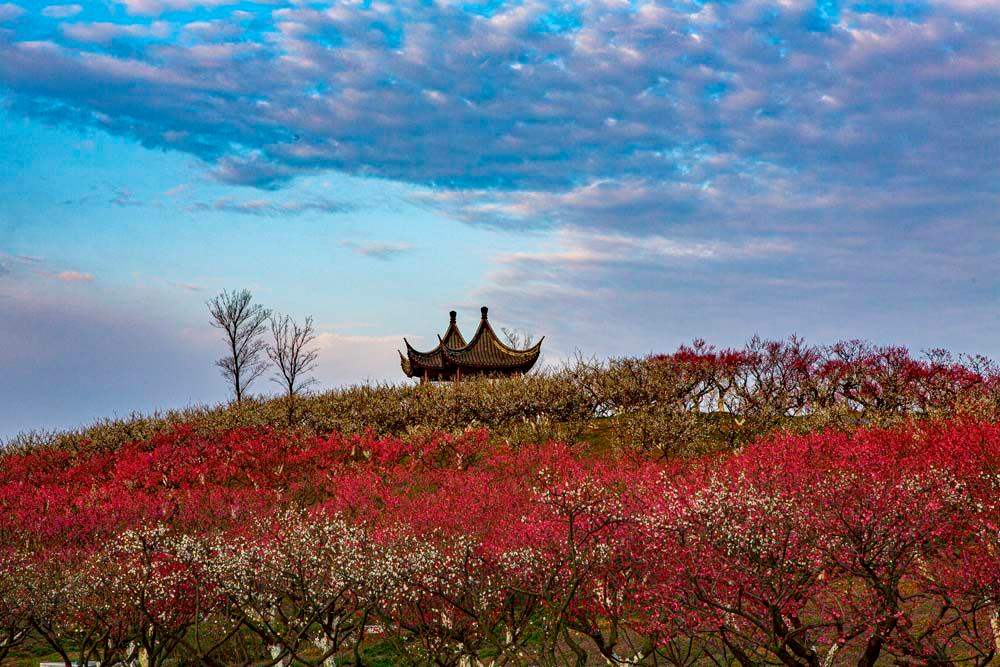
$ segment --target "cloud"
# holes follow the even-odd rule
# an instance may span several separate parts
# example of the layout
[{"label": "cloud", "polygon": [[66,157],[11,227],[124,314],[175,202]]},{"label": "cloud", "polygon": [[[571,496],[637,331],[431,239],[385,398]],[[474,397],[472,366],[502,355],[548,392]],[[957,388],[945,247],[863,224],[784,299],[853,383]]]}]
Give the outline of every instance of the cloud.
[{"label": "cloud", "polygon": [[[67,118],[138,139],[147,145],[186,151],[204,160],[222,183],[278,189],[299,175],[329,169],[414,183],[462,201],[454,214],[481,223],[521,227],[584,223],[651,234],[692,219],[706,220],[747,200],[787,203],[799,198],[818,201],[856,186],[872,187],[897,198],[919,192],[939,203],[957,187],[977,197],[997,180],[998,165],[978,148],[997,143],[999,19],[964,1],[919,6],[864,3],[821,12],[811,3],[756,0],[739,3],[590,3],[582,6],[536,1],[478,9],[447,3],[371,3],[318,8],[288,1],[237,14],[224,1],[132,0],[122,3],[132,15],[199,9],[199,18],[169,44],[144,42],[170,33],[166,23],[101,22],[64,25],[64,38],[38,42],[42,30],[26,27],[0,41],[0,80],[28,114]],[[129,48],[115,48],[118,39],[130,39]]]},{"label": "cloud", "polygon": [[283,201],[259,199],[241,200],[236,200],[232,198],[220,198],[211,203],[198,202],[193,206],[193,210],[200,211],[215,211],[276,218],[296,216],[309,212],[336,214],[346,213],[356,209],[356,205],[348,202],[340,201],[320,197],[301,201],[295,200]]},{"label": "cloud", "polygon": [[94,280],[94,276],[89,273],[70,270],[65,270],[55,274],[55,278],[64,282],[91,282]]},{"label": "cloud", "polygon": [[26,11],[18,5],[11,3],[0,3],[0,23],[12,21],[22,16]]},{"label": "cloud", "polygon": [[391,243],[379,242],[361,243],[350,241],[343,241],[341,245],[348,248],[361,255],[375,259],[386,261],[394,259],[400,256],[411,252],[415,249],[413,245],[406,243]]},{"label": "cloud", "polygon": [[82,22],[65,24],[61,24],[61,31],[67,37],[75,41],[106,44],[118,39],[126,38],[137,39],[163,39],[171,34],[171,24],[161,21],[156,21],[149,24],[123,24],[108,22]]},{"label": "cloud", "polygon": [[252,186],[263,189],[276,189],[288,183],[300,171],[286,165],[267,159],[257,152],[247,155],[227,156],[220,159],[210,172],[219,180],[227,184]]},{"label": "cloud", "polygon": [[146,205],[145,203],[135,198],[134,194],[129,189],[120,187],[112,187],[112,195],[108,202],[114,205],[121,207],[133,207]]},{"label": "cloud", "polygon": [[193,38],[207,42],[213,42],[233,39],[243,34],[245,30],[244,26],[239,23],[220,20],[213,20],[209,21],[195,21],[187,23],[183,25],[183,31]]},{"label": "cloud", "polygon": [[198,284],[182,282],[169,282],[173,286],[186,291],[195,292],[202,292],[207,290],[207,287]]},{"label": "cloud", "polygon": [[730,260],[746,260],[767,259],[789,254],[794,251],[795,245],[788,240],[777,238],[767,240],[754,238],[738,242],[728,240],[698,241],[675,239],[659,236],[636,237],[619,234],[594,233],[567,228],[557,233],[551,243],[554,249],[517,252],[498,256],[495,260],[502,265],[516,265],[524,263],[557,263],[580,266],[606,264],[610,263],[628,265],[705,262],[718,262]]},{"label": "cloud", "polygon": [[42,15],[46,17],[59,19],[70,18],[80,13],[83,9],[81,5],[77,4],[62,4],[60,5],[50,5],[41,10]]},{"label": "cloud", "polygon": [[188,11],[203,8],[213,8],[228,5],[238,4],[238,0],[113,0],[117,3],[124,5],[130,14],[141,15],[156,15],[172,11]]},{"label": "cloud", "polygon": [[[497,254],[492,263],[493,269],[475,296],[505,320],[537,335],[547,335],[549,359],[571,358],[577,349],[600,356],[669,350],[698,336],[723,345],[736,345],[755,333],[776,338],[798,333],[818,343],[859,337],[920,349],[939,347],[996,354],[996,346],[988,336],[994,281],[987,277],[1000,258],[1000,229],[956,221],[941,230],[902,231],[888,240],[861,231],[858,235],[838,232],[793,240],[775,236],[765,243],[755,236],[706,242],[663,237],[621,238],[585,229],[565,228],[535,250]],[[943,247],[940,237],[961,239]]]},{"label": "cloud", "polygon": [[7,254],[0,251],[0,277],[15,277],[19,278],[25,275],[25,267],[36,267],[44,262],[42,258],[30,255],[18,254]]},{"label": "cloud", "polygon": [[[267,192],[194,204],[196,209],[275,217],[342,211],[340,201],[298,199],[278,192],[297,179],[327,170],[406,183],[414,202],[472,225],[517,232],[539,249],[500,256],[484,291],[515,310],[564,323],[568,312],[603,332],[606,313],[626,320],[637,312],[649,320],[635,331],[662,331],[701,312],[720,329],[756,322],[748,302],[768,304],[787,327],[794,307],[818,321],[825,302],[842,322],[853,322],[849,299],[871,299],[869,309],[896,303],[915,326],[916,302],[979,303],[992,298],[984,277],[995,273],[1000,167],[992,148],[1000,144],[1000,16],[989,3],[962,1],[851,3],[769,0],[737,2],[612,2],[428,3],[415,0],[325,5],[287,1],[238,12],[224,1],[132,0],[123,3],[130,19],[110,18],[119,33],[156,22],[146,17],[184,10],[164,41],[127,33],[107,41],[74,42],[53,22],[30,14],[0,33],[0,81],[10,113],[131,138],[149,147],[193,154],[217,181]],[[345,246],[365,256],[385,259],[413,249],[396,244],[356,243]],[[617,337],[641,345],[649,341],[629,329]]]},{"label": "cloud", "polygon": [[32,255],[20,254],[16,254],[8,256],[11,260],[18,262],[32,265],[41,263],[45,260],[41,257]]}]

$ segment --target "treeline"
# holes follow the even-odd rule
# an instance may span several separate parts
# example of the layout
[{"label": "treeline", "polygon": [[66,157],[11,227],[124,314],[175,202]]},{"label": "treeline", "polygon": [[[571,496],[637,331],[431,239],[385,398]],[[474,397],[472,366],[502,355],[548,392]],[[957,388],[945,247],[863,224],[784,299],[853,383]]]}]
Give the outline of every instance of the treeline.
[{"label": "treeline", "polygon": [[74,456],[55,448],[8,456],[0,470],[0,661],[33,644],[73,662],[228,665],[436,664],[441,666],[606,664],[727,665],[988,665],[1000,644],[1000,425],[927,421],[893,429],[773,437],[729,455],[667,461],[644,457],[596,457],[559,444],[506,446],[480,432],[423,438],[317,437],[246,429],[205,437],[186,427],[108,452]]},{"label": "treeline", "polygon": [[6,444],[12,450],[44,446],[83,451],[112,449],[187,422],[202,434],[242,427],[280,427],[311,435],[334,433],[415,434],[435,431],[458,432],[468,428],[488,428],[493,436],[515,442],[591,439],[627,451],[668,455],[696,453],[738,447],[776,429],[804,432],[861,425],[893,425],[912,417],[962,415],[988,420],[1000,418],[1000,370],[985,357],[955,357],[938,349],[917,357],[900,347],[877,346],[863,341],[849,341],[827,346],[812,346],[797,338],[774,342],[753,337],[742,349],[717,350],[700,341],[670,354],[599,361],[580,358],[557,369],[517,378],[468,380],[453,384],[370,384],[322,393],[289,393],[281,399],[244,398],[241,403],[102,423],[80,432],[24,435]]}]

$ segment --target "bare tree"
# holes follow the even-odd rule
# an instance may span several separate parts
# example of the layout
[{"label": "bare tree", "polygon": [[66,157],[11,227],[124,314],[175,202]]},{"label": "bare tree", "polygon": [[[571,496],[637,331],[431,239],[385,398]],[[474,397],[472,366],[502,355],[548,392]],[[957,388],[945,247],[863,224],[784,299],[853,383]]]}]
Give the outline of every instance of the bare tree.
[{"label": "bare tree", "polygon": [[212,326],[224,330],[228,347],[228,354],[217,360],[216,364],[232,387],[236,402],[240,403],[251,383],[264,373],[268,365],[266,360],[262,358],[267,346],[262,339],[271,311],[254,302],[250,290],[243,290],[231,292],[224,291],[207,302]]},{"label": "bare tree", "polygon": [[287,399],[289,426],[293,423],[296,398],[301,391],[315,382],[314,378],[306,377],[315,367],[318,352],[312,345],[316,337],[312,317],[307,317],[301,326],[288,315],[271,315],[270,322],[273,341],[266,351],[277,369],[271,379],[283,387]]},{"label": "bare tree", "polygon": [[[535,338],[533,334],[525,330],[501,327],[501,331],[511,347],[518,350],[526,350],[532,347],[535,342]],[[544,355],[540,354],[531,372],[536,374],[542,372]]]},{"label": "bare tree", "polygon": [[534,336],[529,332],[517,329],[502,327],[501,330],[511,347],[521,350],[530,348],[534,342]]}]

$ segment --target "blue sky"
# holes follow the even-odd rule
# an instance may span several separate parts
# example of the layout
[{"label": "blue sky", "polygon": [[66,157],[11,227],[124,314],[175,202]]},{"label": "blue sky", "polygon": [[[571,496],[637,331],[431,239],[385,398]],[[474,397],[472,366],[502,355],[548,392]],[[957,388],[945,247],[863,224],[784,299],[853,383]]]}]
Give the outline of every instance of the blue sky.
[{"label": "blue sky", "polygon": [[75,425],[103,416],[226,399],[225,388],[211,364],[220,347],[205,317],[204,300],[223,288],[250,287],[265,304],[298,317],[313,314],[320,328],[322,386],[400,377],[395,352],[402,335],[430,344],[453,306],[470,329],[483,302],[499,323],[547,335],[548,359],[665,350],[698,336],[726,346],[751,336],[800,334],[817,343],[852,337],[1000,356],[997,315],[1000,226],[1000,4],[995,0],[841,2],[826,0],[524,2],[131,0],[51,3],[0,2],[0,369],[0,436],[24,429]]}]

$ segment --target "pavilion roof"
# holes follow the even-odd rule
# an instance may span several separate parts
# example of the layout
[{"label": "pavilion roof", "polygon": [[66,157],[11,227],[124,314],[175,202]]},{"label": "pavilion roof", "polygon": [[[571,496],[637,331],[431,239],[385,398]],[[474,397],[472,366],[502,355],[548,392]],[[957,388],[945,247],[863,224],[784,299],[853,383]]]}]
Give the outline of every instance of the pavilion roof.
[{"label": "pavilion roof", "polygon": [[456,348],[462,348],[466,346],[466,342],[457,325],[457,311],[450,311],[450,323],[443,336],[439,336],[439,343],[432,350],[425,352],[418,351],[404,338],[407,351],[406,358],[410,366],[416,366],[439,369],[445,366],[445,357],[442,350],[445,345]]},{"label": "pavilion roof", "polygon": [[455,311],[451,311],[449,326],[435,348],[426,352],[415,350],[405,338],[406,354],[400,353],[401,367],[407,376],[418,377],[428,372],[435,377],[447,376],[458,369],[474,373],[505,372],[525,372],[531,368],[540,356],[542,340],[526,350],[519,350],[504,343],[496,334],[488,320],[488,308],[482,307],[482,320],[472,339],[466,342],[457,325]]},{"label": "pavilion roof", "polygon": [[530,348],[521,350],[506,345],[496,334],[488,320],[488,310],[485,306],[481,309],[482,317],[478,329],[468,344],[456,348],[445,344],[442,350],[447,360],[458,366],[474,367],[486,369],[495,368],[516,368],[526,366],[531,367],[539,356],[543,338]]}]

